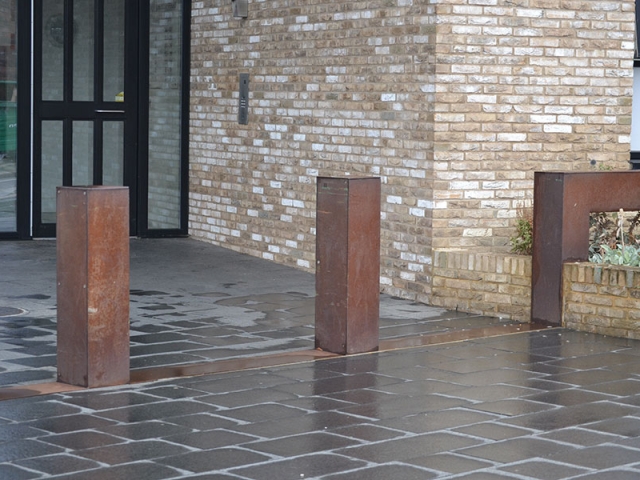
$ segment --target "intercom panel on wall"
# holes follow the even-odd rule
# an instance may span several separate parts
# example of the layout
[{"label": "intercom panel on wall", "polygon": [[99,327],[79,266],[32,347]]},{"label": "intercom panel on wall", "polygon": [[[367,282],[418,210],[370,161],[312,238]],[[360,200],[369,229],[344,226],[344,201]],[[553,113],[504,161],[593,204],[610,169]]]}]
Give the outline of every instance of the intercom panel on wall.
[{"label": "intercom panel on wall", "polygon": [[233,10],[233,17],[246,18],[248,15],[248,0],[232,0]]},{"label": "intercom panel on wall", "polygon": [[249,73],[241,73],[239,76],[239,95],[238,118],[238,123],[244,125],[248,124],[248,113],[249,91]]}]

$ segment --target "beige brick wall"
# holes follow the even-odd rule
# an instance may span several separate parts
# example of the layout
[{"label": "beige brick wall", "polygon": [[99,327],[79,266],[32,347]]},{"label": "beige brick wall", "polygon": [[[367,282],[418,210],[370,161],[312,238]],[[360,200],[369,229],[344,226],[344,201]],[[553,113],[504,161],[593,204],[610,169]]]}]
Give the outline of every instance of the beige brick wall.
[{"label": "beige brick wall", "polygon": [[586,263],[566,263],[563,267],[563,324],[568,328],[611,336],[631,338],[640,338],[640,268],[635,268],[609,265],[605,266]]},{"label": "beige brick wall", "polygon": [[437,203],[433,223],[435,247],[503,245],[509,236],[517,205],[529,206],[532,198],[533,170],[584,170],[601,163],[617,168],[628,168],[632,62],[634,31],[634,1],[592,1],[528,0],[515,2],[496,0],[481,1],[447,0],[438,5],[437,61],[435,121],[434,196]]},{"label": "beige brick wall", "polygon": [[531,301],[531,257],[518,255],[468,250],[457,250],[435,249],[434,254],[433,277],[431,304],[451,309],[526,322],[530,321]]},{"label": "beige brick wall", "polygon": [[[382,177],[381,285],[384,292],[428,302],[432,299],[432,248],[504,247],[510,235],[518,207],[531,205],[533,170],[569,170],[595,168],[592,163],[628,168],[634,20],[634,1],[508,0],[379,0],[340,2],[313,0],[280,2],[250,1],[248,19],[232,18],[230,1],[193,1],[190,206],[190,233],[196,237],[263,258],[309,270],[314,268],[315,234],[315,176],[373,175]],[[249,125],[237,125],[238,73],[250,73]]]}]

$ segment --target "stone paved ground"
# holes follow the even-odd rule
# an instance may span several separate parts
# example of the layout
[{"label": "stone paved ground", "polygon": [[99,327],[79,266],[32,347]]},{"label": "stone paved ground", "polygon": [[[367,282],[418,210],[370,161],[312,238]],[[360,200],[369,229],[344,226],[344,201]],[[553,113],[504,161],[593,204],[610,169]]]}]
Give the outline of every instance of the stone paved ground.
[{"label": "stone paved ground", "polygon": [[131,386],[0,402],[0,479],[52,478],[61,479],[302,479],[429,479],[433,478],[506,479],[640,479],[640,345],[635,342],[554,329],[456,343],[316,361],[302,364],[180,379]]},{"label": "stone paved ground", "polygon": [[[575,332],[558,328],[288,365],[11,400],[0,401],[0,479],[232,479],[450,479],[640,479],[640,343]],[[132,241],[132,353],[139,366],[181,363],[204,358],[208,360],[310,348],[313,278],[307,274],[184,239],[167,241]],[[53,242],[0,242],[0,385],[50,380],[54,372],[55,266]],[[383,296],[381,336],[391,339],[502,324],[497,320],[448,312]],[[20,316],[9,316],[13,309],[26,309]]]},{"label": "stone paved ground", "polygon": [[[171,239],[149,240],[133,239],[131,243],[131,369],[198,363],[224,359],[314,348],[314,307],[315,281],[313,275],[189,239]],[[55,241],[0,242],[0,386],[48,381],[56,379]],[[384,296],[381,302],[381,338],[389,339],[505,323],[496,319],[454,312]]]}]

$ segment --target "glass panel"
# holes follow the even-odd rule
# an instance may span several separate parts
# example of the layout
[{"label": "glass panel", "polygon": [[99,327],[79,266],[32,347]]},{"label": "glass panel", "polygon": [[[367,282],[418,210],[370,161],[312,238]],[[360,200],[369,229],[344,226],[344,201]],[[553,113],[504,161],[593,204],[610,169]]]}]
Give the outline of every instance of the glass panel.
[{"label": "glass panel", "polygon": [[112,0],[105,3],[104,8],[104,78],[103,101],[124,101],[124,51],[125,29],[125,0]]},{"label": "glass panel", "polygon": [[46,101],[63,101],[63,95],[64,35],[64,0],[47,0],[42,3],[43,20],[42,45],[42,99]]},{"label": "glass panel", "polygon": [[124,122],[118,122],[112,121],[103,123],[103,185],[111,185],[120,186],[124,185],[123,161],[124,153]]},{"label": "glass panel", "polygon": [[93,185],[93,122],[89,121],[73,121],[72,142],[72,185],[78,186]]},{"label": "glass panel", "polygon": [[41,172],[42,176],[41,187],[41,219],[42,223],[56,223],[56,187],[62,185],[62,163],[63,149],[62,145],[63,131],[63,121],[44,121],[42,124],[42,163]]},{"label": "glass panel", "polygon": [[17,172],[16,167],[17,130],[17,50],[16,46],[17,32],[16,14],[17,0],[5,1],[0,2],[0,232],[12,232],[16,231]]},{"label": "glass panel", "polygon": [[73,101],[92,101],[94,97],[94,8],[94,0],[74,0],[73,5],[74,22],[73,29]]},{"label": "glass panel", "polygon": [[151,8],[150,23],[149,134],[149,177],[148,228],[153,229],[180,228],[181,140],[181,91],[182,9],[180,0],[153,0],[149,3]]}]

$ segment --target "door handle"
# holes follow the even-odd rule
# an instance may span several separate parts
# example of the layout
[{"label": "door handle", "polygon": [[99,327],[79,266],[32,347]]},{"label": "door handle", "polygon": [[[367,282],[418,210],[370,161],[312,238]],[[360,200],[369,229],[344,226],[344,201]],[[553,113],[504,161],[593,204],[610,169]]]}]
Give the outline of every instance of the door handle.
[{"label": "door handle", "polygon": [[95,110],[95,113],[125,113],[125,111],[123,110]]}]

